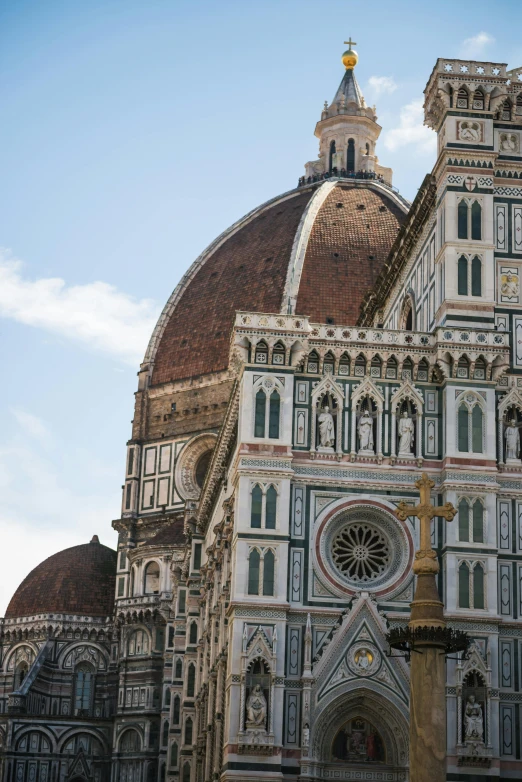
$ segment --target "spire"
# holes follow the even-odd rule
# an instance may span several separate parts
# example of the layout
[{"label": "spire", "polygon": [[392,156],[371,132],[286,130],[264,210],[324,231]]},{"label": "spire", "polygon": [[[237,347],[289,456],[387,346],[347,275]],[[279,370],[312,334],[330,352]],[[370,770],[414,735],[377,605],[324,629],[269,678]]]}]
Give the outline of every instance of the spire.
[{"label": "spire", "polygon": [[357,109],[366,108],[365,101],[355,76],[353,67],[346,70],[342,80],[332,102],[330,109],[338,104],[344,106],[349,114],[350,104],[354,104]]}]

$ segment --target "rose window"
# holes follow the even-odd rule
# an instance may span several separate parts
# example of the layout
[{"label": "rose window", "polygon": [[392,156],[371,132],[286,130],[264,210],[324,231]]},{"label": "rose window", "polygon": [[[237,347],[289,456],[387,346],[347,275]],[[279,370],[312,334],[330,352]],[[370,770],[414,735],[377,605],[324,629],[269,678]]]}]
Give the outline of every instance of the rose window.
[{"label": "rose window", "polygon": [[383,575],[388,568],[391,557],[391,548],[388,538],[375,526],[365,523],[352,523],[342,528],[332,541],[332,559],[335,566],[349,581],[363,585],[373,582]]}]

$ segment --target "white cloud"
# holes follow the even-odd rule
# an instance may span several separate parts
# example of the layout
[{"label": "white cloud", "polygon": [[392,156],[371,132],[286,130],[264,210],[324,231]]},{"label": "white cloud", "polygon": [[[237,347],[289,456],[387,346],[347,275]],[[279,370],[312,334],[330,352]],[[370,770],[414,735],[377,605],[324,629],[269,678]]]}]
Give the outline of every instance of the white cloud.
[{"label": "white cloud", "polygon": [[392,77],[384,76],[371,76],[368,81],[368,84],[371,92],[377,97],[384,93],[391,94],[397,89],[397,85]]},{"label": "white cloud", "polygon": [[406,146],[420,154],[430,154],[436,151],[436,134],[427,127],[423,125],[423,104],[421,100],[415,100],[401,108],[399,126],[388,131],[385,136],[384,141],[384,146],[389,150],[394,151],[402,147]]},{"label": "white cloud", "polygon": [[100,281],[79,285],[67,285],[62,278],[48,278],[30,279],[22,274],[23,264],[18,260],[14,260],[4,251],[0,256],[0,315],[30,326],[36,327],[110,355],[135,366],[141,361],[159,313],[159,307],[150,299],[138,300],[108,284]]},{"label": "white cloud", "polygon": [[12,412],[18,423],[25,433],[40,440],[50,440],[50,433],[45,423],[39,417],[20,409],[13,409]]},{"label": "white cloud", "polygon": [[461,45],[460,54],[460,59],[474,59],[480,57],[489,45],[495,42],[495,40],[492,36],[485,32],[479,32],[478,34],[464,40]]}]

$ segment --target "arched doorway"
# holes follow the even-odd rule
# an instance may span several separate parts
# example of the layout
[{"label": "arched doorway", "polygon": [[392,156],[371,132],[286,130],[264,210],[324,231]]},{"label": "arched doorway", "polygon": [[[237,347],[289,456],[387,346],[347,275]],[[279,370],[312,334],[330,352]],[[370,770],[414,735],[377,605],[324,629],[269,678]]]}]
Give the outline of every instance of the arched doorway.
[{"label": "arched doorway", "polygon": [[338,778],[341,769],[350,770],[354,778],[360,778],[371,782],[382,779],[408,779],[408,725],[406,704],[382,691],[380,686],[373,688],[373,683],[368,686],[357,687],[331,700],[326,698],[318,713],[312,715],[312,732],[310,744],[310,760],[314,767],[317,778]]}]

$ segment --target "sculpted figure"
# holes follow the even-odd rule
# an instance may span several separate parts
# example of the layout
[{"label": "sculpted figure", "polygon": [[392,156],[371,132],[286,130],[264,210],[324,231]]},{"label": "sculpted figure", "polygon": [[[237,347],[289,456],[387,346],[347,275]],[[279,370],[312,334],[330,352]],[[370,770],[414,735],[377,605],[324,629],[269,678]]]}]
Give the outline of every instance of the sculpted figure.
[{"label": "sculpted figure", "polygon": [[409,416],[407,411],[403,411],[402,417],[399,421],[398,434],[399,432],[399,454],[411,455],[415,430],[414,422]]},{"label": "sculpted figure", "polygon": [[519,292],[518,277],[510,273],[506,273],[508,274],[502,276],[501,281],[501,291],[503,295],[509,298],[513,298],[517,297]]},{"label": "sculpted figure", "polygon": [[464,717],[465,740],[483,741],[483,733],[484,733],[482,708],[480,704],[476,702],[475,697],[476,696],[470,695],[467,700]]},{"label": "sculpted figure", "polygon": [[247,718],[246,728],[266,728],[267,702],[262,690],[261,686],[258,684],[253,687],[246,704]]},{"label": "sculpted figure", "polygon": [[368,653],[367,649],[362,649],[359,653],[357,664],[358,667],[363,670],[367,670],[371,664],[371,660]]},{"label": "sculpted figure", "polygon": [[334,419],[329,411],[329,407],[325,406],[322,413],[318,417],[319,429],[320,445],[323,447],[333,447],[335,440],[335,434]]},{"label": "sculpted figure", "polygon": [[512,419],[506,427],[504,434],[505,440],[506,460],[516,460],[520,458],[520,435],[519,430],[514,419]]},{"label": "sculpted figure", "polygon": [[471,141],[473,142],[480,141],[480,127],[477,123],[471,122],[463,122],[460,124],[459,137],[462,140]]},{"label": "sculpted figure", "polygon": [[369,451],[373,452],[374,448],[373,435],[373,421],[368,410],[365,410],[359,421],[358,427],[359,443],[359,451]]},{"label": "sculpted figure", "polygon": [[501,151],[510,152],[516,152],[518,147],[517,143],[518,139],[514,134],[501,134],[500,140],[500,147]]}]

